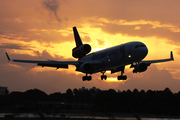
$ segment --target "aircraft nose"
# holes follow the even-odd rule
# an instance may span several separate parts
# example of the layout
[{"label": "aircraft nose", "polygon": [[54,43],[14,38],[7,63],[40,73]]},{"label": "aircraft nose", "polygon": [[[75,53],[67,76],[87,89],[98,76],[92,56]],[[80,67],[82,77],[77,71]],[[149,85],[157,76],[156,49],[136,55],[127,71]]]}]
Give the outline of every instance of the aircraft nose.
[{"label": "aircraft nose", "polygon": [[134,50],[135,50],[133,54],[135,54],[131,57],[133,57],[135,61],[140,61],[145,58],[148,53],[148,49],[143,43],[142,47],[135,48]]},{"label": "aircraft nose", "polygon": [[141,59],[145,58],[148,53],[148,50],[146,46],[141,48],[138,50],[138,55]]},{"label": "aircraft nose", "polygon": [[142,54],[143,58],[148,54],[148,50],[147,47],[143,47],[141,51],[141,56]]}]

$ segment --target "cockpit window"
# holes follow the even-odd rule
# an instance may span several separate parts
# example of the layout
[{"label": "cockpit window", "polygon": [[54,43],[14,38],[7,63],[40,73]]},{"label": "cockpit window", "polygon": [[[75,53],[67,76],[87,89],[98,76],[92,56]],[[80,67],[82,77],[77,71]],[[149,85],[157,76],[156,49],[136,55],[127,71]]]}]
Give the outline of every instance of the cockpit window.
[{"label": "cockpit window", "polygon": [[136,45],[135,48],[144,47],[146,46],[144,45]]}]

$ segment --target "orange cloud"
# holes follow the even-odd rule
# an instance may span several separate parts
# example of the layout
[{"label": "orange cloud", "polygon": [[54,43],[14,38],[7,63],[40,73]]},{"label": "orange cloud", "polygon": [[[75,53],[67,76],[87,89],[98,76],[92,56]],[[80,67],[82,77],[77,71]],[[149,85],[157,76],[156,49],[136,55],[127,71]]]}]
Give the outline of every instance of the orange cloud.
[{"label": "orange cloud", "polygon": [[[8,86],[12,90],[26,90],[35,87],[40,88],[48,93],[56,91],[64,91],[68,88],[76,88],[84,86],[89,88],[95,86],[104,89],[112,88],[116,89],[133,89],[136,87],[142,90],[141,83],[147,88],[144,89],[164,89],[165,86],[157,87],[162,85],[158,82],[157,86],[155,79],[166,79],[166,85],[171,84],[170,87],[175,86],[174,92],[178,90],[175,85],[170,80],[177,84],[177,79],[180,79],[179,73],[180,71],[178,62],[180,58],[179,53],[180,24],[179,23],[180,19],[177,15],[179,14],[179,1],[173,2],[169,0],[167,1],[158,1],[154,0],[148,1],[144,1],[140,3],[136,1],[125,1],[121,0],[115,1],[102,0],[90,1],[83,0],[71,1],[53,1],[52,3],[48,1],[23,1],[25,0],[11,1],[8,0],[4,1],[0,1],[0,17],[0,52],[0,72],[1,70],[0,76],[3,76],[0,82],[1,85]],[[56,60],[76,60],[72,58],[72,50],[75,46],[72,26],[76,26],[84,43],[90,44],[93,52],[124,43],[132,41],[140,41],[145,43],[149,50],[146,60],[156,59],[169,58],[170,51],[174,51],[175,62],[156,64],[157,68],[150,66],[146,72],[139,74],[132,74],[132,69],[126,67],[125,74],[128,75],[128,80],[123,82],[115,80],[119,73],[114,74],[106,73],[109,78],[105,81],[100,80],[101,73],[91,75],[94,79],[90,82],[84,82],[80,79],[84,74],[74,71],[75,67],[70,67],[70,70],[51,68],[32,67],[35,65],[29,64],[8,64],[7,59],[4,53],[5,51],[9,53],[10,57],[18,59],[43,60],[51,59]],[[165,77],[169,78],[169,82],[166,78]]]},{"label": "orange cloud", "polygon": [[171,24],[162,24],[161,22],[157,21],[149,21],[143,20],[133,21],[119,20],[110,21],[104,18],[100,18],[95,20],[98,20],[102,23],[114,24],[119,25],[131,25],[129,26],[133,25],[131,26],[138,25],[152,25],[151,29],[152,28],[162,28],[167,29],[173,32],[180,32],[180,28],[177,26],[175,26]]}]

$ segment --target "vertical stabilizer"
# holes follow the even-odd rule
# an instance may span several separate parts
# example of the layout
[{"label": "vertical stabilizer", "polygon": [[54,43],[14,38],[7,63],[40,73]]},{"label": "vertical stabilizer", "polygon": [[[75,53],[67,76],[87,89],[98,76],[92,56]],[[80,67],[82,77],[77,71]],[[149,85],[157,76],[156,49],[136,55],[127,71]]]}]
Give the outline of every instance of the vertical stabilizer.
[{"label": "vertical stabilizer", "polygon": [[78,32],[76,28],[77,27],[73,27],[74,36],[76,44],[77,49],[78,48],[83,44],[80,37]]},{"label": "vertical stabilizer", "polygon": [[72,55],[74,58],[78,58],[79,60],[91,51],[91,46],[88,44],[83,44],[80,37],[78,32],[76,28],[77,27],[73,27],[74,36],[76,44],[76,47],[72,49]]}]

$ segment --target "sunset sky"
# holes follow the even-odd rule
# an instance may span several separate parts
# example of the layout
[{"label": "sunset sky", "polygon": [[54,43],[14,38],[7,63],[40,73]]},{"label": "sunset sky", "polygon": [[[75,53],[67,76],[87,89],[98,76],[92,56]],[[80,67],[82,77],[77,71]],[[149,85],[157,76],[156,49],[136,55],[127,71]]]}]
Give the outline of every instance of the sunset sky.
[{"label": "sunset sky", "polygon": [[[171,91],[176,92],[180,91],[180,18],[179,14],[180,10],[180,1],[170,0],[1,0],[0,3],[0,86],[7,87],[11,91],[24,91],[36,88],[46,92],[46,93],[65,92],[69,87],[71,89],[84,87],[89,88],[95,87],[106,90],[111,88],[117,90],[133,90],[136,88],[139,90],[163,90],[167,87],[169,87]],[[128,81],[117,81],[117,77],[120,73],[111,74],[107,72],[108,80],[104,81],[100,80],[101,73],[93,74],[92,77],[92,81],[82,81],[82,77],[84,74],[75,71],[75,67],[71,65],[69,69],[60,69],[45,67],[39,67],[34,64],[8,62],[5,52],[8,52],[9,56],[14,59],[41,60],[56,60],[60,61],[75,60],[72,56],[72,50],[75,46],[75,45],[72,27],[76,26],[83,42],[90,44],[92,48],[92,52],[124,43],[132,41],[140,41],[146,44],[149,51],[145,60],[149,60],[169,58],[170,56],[170,51],[173,51],[175,61],[155,64],[151,64],[147,71],[141,73],[133,74],[131,69],[127,66],[124,74],[128,76]]]}]

